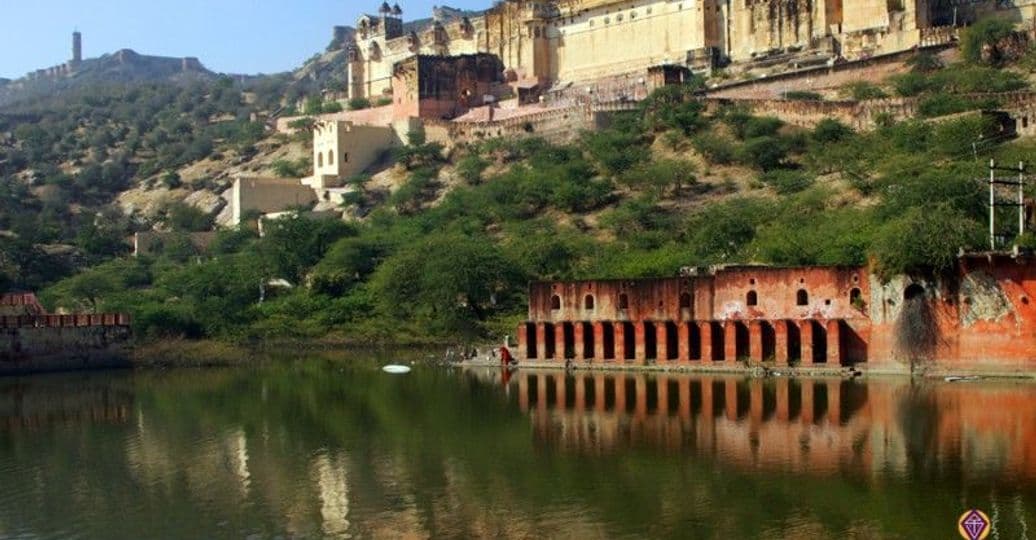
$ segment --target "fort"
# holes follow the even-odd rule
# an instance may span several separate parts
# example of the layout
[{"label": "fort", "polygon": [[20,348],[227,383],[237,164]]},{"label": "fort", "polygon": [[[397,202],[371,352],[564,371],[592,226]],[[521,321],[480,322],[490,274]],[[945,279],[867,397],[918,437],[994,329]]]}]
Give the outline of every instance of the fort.
[{"label": "fort", "polygon": [[956,274],[936,279],[918,279],[902,276],[883,283],[865,267],[824,267],[778,268],[762,266],[732,266],[709,269],[689,269],[684,276],[671,278],[534,283],[530,285],[528,319],[517,328],[519,357],[533,365],[557,366],[568,362],[607,366],[642,365],[740,370],[746,363],[833,369],[852,366],[900,371],[930,364],[955,370],[1015,373],[1036,368],[1036,311],[1031,300],[1036,292],[1036,257],[1001,253],[961,255]]}]

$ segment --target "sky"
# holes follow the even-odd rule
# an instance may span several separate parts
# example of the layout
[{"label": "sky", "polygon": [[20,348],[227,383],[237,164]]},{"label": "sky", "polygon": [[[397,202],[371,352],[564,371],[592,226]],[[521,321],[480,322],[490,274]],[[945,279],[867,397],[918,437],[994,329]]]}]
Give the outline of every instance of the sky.
[{"label": "sky", "polygon": [[[254,74],[286,71],[297,67],[314,54],[323,51],[332,38],[332,26],[353,25],[361,12],[376,13],[382,0],[6,0],[0,0],[0,77],[15,79],[35,70],[63,63],[71,57],[71,34],[77,28],[83,35],[84,58],[93,58],[125,48],[144,54],[178,57],[197,56],[208,69],[218,72]],[[430,16],[433,4],[466,9],[486,9],[492,0],[397,0],[407,21]]]}]

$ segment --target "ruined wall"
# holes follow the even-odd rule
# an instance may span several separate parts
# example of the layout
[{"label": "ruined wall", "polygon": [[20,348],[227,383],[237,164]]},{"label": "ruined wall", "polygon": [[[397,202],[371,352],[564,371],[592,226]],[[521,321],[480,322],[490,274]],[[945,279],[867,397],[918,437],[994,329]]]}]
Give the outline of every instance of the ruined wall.
[{"label": "ruined wall", "polygon": [[444,57],[428,56],[416,56],[397,64],[394,71],[393,88],[395,103],[394,114],[396,118],[407,118],[411,117],[449,119],[465,113],[472,108],[483,105],[486,97],[494,94],[495,87],[503,81],[503,65],[495,56],[487,54],[476,54]]},{"label": "ruined wall", "polygon": [[129,316],[117,314],[86,314],[19,317],[0,317],[0,375],[106,366],[118,361],[121,348],[131,337]]},{"label": "ruined wall", "polygon": [[253,210],[262,213],[282,211],[292,207],[309,205],[318,201],[313,188],[304,185],[297,179],[262,178],[254,177],[240,177],[235,180],[232,190],[230,204],[232,211],[232,225],[240,224],[243,214]]}]

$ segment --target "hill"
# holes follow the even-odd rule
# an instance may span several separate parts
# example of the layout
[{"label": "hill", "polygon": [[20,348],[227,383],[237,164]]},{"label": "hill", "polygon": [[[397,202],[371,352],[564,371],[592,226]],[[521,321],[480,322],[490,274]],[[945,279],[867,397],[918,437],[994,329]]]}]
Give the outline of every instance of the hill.
[{"label": "hill", "polygon": [[[230,79],[174,85],[100,87],[0,115],[0,205],[0,270],[11,288],[44,288],[49,307],[130,311],[141,336],[247,338],[336,336],[356,340],[437,340],[508,333],[520,316],[529,279],[672,275],[685,266],[734,263],[805,264],[871,264],[880,275],[940,272],[953,264],[958,250],[983,247],[985,159],[1020,162],[1036,149],[1032,139],[1013,139],[986,110],[998,107],[996,94],[976,97],[983,89],[1001,92],[1029,88],[1026,69],[972,61],[947,67],[920,55],[910,70],[887,79],[846,85],[845,94],[913,96],[921,102],[918,119],[882,121],[875,131],[857,132],[832,119],[807,129],[747,111],[736,103],[707,110],[698,97],[702,82],[662,88],[632,112],[615,114],[609,127],[561,145],[536,138],[492,139],[448,150],[419,137],[369,174],[351,178],[343,204],[349,221],[291,218],[267,222],[261,239],[250,225],[219,232],[213,244],[201,251],[185,234],[210,228],[217,210],[188,198],[198,193],[217,194],[227,187],[227,171],[310,172],[308,138],[266,133],[257,119],[279,105],[289,79],[263,89],[245,89]],[[172,232],[154,257],[126,258],[122,239],[128,232],[153,228]],[[168,197],[154,212],[124,212],[112,204],[132,193]],[[60,255],[59,246],[70,247],[76,256]]]}]

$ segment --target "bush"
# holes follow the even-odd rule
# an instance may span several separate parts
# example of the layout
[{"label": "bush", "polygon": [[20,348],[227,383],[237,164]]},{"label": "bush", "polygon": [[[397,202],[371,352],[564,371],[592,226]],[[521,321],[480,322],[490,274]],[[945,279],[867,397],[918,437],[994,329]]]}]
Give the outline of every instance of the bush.
[{"label": "bush", "polygon": [[489,165],[489,162],[476,155],[472,154],[464,157],[457,164],[456,169],[458,174],[469,184],[476,184],[480,183],[482,174]]},{"label": "bush", "polygon": [[371,103],[369,99],[361,97],[354,97],[348,101],[348,110],[357,110],[366,109],[371,107]]},{"label": "bush", "polygon": [[994,46],[1001,40],[1013,34],[1014,28],[1011,22],[999,18],[989,17],[979,21],[961,32],[961,49],[964,59],[972,64],[986,63],[995,64],[1001,60],[995,55],[983,60],[983,49],[987,46]]},{"label": "bush", "polygon": [[749,140],[738,150],[738,160],[742,163],[766,171],[779,167],[787,155],[786,147],[780,139],[776,137],[765,136]]},{"label": "bush", "polygon": [[720,165],[731,164],[734,160],[736,147],[734,142],[721,136],[712,134],[703,134],[697,136],[693,139],[692,143],[696,150],[704,156],[710,163]]},{"label": "bush", "polygon": [[875,99],[880,99],[888,97],[887,93],[879,86],[865,81],[857,81],[846,86],[845,91],[852,100],[859,101]]},{"label": "bush", "polygon": [[848,138],[853,135],[853,130],[849,127],[837,120],[829,118],[825,118],[819,122],[814,129],[811,138],[815,141],[823,144],[840,142]]},{"label": "bush", "polygon": [[900,274],[911,275],[941,273],[956,268],[958,250],[977,247],[982,241],[981,225],[966,215],[946,204],[940,204],[933,206],[912,208],[900,217],[890,222],[879,230],[871,250],[877,274],[885,280]]},{"label": "bush", "polygon": [[802,171],[792,170],[778,169],[769,171],[763,174],[761,178],[764,182],[775,190],[778,194],[785,195],[796,193],[807,189],[813,185],[814,179]]}]

